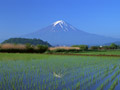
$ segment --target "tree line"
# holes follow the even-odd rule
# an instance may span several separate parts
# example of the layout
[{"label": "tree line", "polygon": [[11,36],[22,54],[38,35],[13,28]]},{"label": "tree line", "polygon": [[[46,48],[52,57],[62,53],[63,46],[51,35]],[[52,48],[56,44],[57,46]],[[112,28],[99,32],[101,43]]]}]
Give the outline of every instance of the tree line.
[{"label": "tree line", "polygon": [[94,46],[88,47],[88,45],[74,45],[71,47],[79,47],[81,49],[79,50],[87,51],[88,49],[91,50],[105,50],[116,49],[120,49],[120,46],[115,44],[116,43],[111,43],[111,45],[107,46],[108,45],[100,46]]},{"label": "tree line", "polygon": [[48,50],[48,46],[46,45],[39,45],[39,44],[35,46],[36,45],[32,45],[28,43],[24,45],[20,44],[1,44],[0,47],[0,52],[14,53],[43,53],[47,51]]},{"label": "tree line", "polygon": [[90,49],[93,50],[107,50],[116,49],[120,49],[120,46],[114,43],[113,43],[110,45],[98,46],[91,46]]}]

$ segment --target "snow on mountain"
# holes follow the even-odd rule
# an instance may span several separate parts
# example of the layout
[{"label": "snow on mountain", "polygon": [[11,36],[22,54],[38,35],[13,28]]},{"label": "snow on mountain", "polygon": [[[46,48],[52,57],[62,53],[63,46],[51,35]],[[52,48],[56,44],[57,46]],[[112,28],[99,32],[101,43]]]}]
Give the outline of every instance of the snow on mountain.
[{"label": "snow on mountain", "polygon": [[67,31],[72,30],[76,30],[73,26],[67,23],[62,20],[58,20],[60,21],[57,21],[52,24],[53,25],[53,29],[52,27],[53,31],[59,30],[60,31],[61,30],[66,32]]},{"label": "snow on mountain", "polygon": [[94,45],[102,45],[102,44],[116,41],[120,41],[120,39],[119,39],[108,37],[103,36],[89,33],[81,30],[79,30],[68,23],[63,21],[64,20],[60,20],[53,23],[53,24],[45,28],[39,30],[35,32],[25,35],[21,36],[27,38],[39,38],[45,41],[48,41],[50,44],[55,45],[74,45],[79,44]]},{"label": "snow on mountain", "polygon": [[60,20],[53,23],[53,24],[55,27],[58,23],[60,26],[64,25],[68,26],[67,25],[64,21]]}]

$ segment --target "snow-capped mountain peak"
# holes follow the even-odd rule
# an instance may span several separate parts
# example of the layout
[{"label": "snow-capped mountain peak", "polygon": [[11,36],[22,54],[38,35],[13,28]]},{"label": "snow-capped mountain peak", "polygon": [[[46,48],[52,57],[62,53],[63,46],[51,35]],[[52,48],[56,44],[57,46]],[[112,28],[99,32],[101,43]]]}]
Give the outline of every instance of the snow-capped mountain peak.
[{"label": "snow-capped mountain peak", "polygon": [[66,23],[62,20],[60,20],[53,23],[54,27],[55,26],[58,24],[61,25]]},{"label": "snow-capped mountain peak", "polygon": [[59,31],[57,30],[62,31],[60,30],[67,32],[65,31],[69,31],[76,30],[73,26],[67,23],[62,20],[60,20],[53,23],[53,30],[55,33],[56,30]]}]

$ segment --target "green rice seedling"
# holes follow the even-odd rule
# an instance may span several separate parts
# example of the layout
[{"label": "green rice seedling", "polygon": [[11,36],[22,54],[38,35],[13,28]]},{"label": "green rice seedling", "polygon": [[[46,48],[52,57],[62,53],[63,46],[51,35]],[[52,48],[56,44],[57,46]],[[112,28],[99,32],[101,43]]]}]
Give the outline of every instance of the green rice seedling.
[{"label": "green rice seedling", "polygon": [[120,81],[120,76],[119,78],[119,83]]},{"label": "green rice seedling", "polygon": [[76,89],[79,89],[80,87],[80,83],[79,81],[76,85]]},{"label": "green rice seedling", "polygon": [[104,80],[106,81],[102,83],[97,89],[98,90],[103,90],[105,86],[109,83],[109,79],[106,79],[108,80]]},{"label": "green rice seedling", "polygon": [[111,81],[113,81],[116,77],[119,73],[120,75],[120,71],[118,69],[118,71],[114,73],[115,74],[111,77]]},{"label": "green rice seedling", "polygon": [[110,90],[114,90],[116,86],[117,84],[118,86],[118,77],[112,84],[109,89]]}]

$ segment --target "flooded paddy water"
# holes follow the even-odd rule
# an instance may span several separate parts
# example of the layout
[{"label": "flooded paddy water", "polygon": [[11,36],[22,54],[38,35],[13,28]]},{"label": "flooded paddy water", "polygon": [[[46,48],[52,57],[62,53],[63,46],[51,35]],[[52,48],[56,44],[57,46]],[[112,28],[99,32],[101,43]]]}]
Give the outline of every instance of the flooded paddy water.
[{"label": "flooded paddy water", "polygon": [[31,59],[21,60],[22,59],[14,60],[15,59],[0,60],[0,90],[120,90],[120,58],[110,57],[102,57],[74,56],[45,55],[40,55],[41,57],[35,59],[31,57],[30,55]]}]

